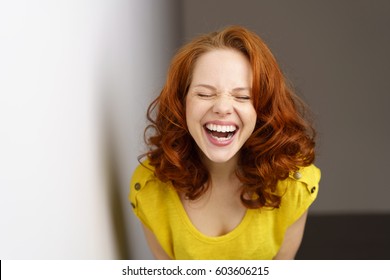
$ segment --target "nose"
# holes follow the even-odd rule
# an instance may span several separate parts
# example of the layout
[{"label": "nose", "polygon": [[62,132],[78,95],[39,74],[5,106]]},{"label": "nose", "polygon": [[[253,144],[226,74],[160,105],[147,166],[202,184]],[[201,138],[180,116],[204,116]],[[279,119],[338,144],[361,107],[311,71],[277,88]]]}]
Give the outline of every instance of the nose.
[{"label": "nose", "polygon": [[219,115],[223,115],[222,116],[230,114],[233,112],[233,105],[231,96],[227,94],[220,94],[215,100],[213,107],[213,112]]}]

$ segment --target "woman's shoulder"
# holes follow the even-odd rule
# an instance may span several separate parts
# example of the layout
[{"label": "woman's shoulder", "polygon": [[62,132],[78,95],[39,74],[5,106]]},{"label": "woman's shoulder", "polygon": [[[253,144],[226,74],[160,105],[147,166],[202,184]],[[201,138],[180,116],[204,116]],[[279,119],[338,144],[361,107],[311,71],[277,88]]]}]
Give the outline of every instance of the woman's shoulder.
[{"label": "woman's shoulder", "polygon": [[167,210],[167,206],[161,201],[167,201],[172,195],[172,191],[169,191],[170,186],[169,182],[164,183],[158,179],[155,175],[153,166],[150,165],[148,160],[145,160],[136,167],[131,178],[130,187],[130,191],[128,196],[133,212],[142,222],[148,228],[153,231],[153,228],[160,226],[162,221],[166,222]]},{"label": "woman's shoulder", "polygon": [[321,173],[320,169],[313,164],[310,165],[305,167],[301,167],[297,170],[289,173],[289,180],[293,182],[299,182],[305,185],[310,193],[313,193],[318,186],[321,178]]},{"label": "woman's shoulder", "polygon": [[134,208],[140,204],[140,203],[145,206],[167,196],[171,192],[167,192],[168,187],[169,189],[170,183],[168,182],[162,182],[155,176],[154,167],[149,164],[149,160],[145,160],[138,165],[135,169],[131,177],[130,186],[129,199],[133,207]]},{"label": "woman's shoulder", "polygon": [[154,171],[154,167],[149,164],[149,160],[144,160],[136,167],[132,175],[130,183],[130,198],[134,200],[135,196],[140,196],[138,195],[147,196],[151,196],[149,195],[155,196],[159,193],[164,194],[166,189],[170,183],[168,182],[163,182],[159,180],[156,176]]},{"label": "woman's shoulder", "polygon": [[138,165],[135,169],[132,175],[131,180],[131,185],[135,187],[138,191],[143,186],[145,186],[147,182],[151,181],[156,179],[154,173],[154,167],[149,164],[149,160],[145,160],[138,164]]},{"label": "woman's shoulder", "polygon": [[305,167],[301,167],[290,173],[288,178],[279,182],[277,190],[278,194],[281,195],[281,203],[279,213],[285,216],[286,223],[289,225],[296,221],[310,206],[316,199],[319,191],[319,184],[321,177],[321,172],[319,168],[314,165],[310,165]]},{"label": "woman's shoulder", "polygon": [[316,199],[319,188],[319,184],[321,177],[321,170],[313,164],[305,167],[300,167],[296,170],[289,173],[289,176],[285,180],[279,181],[277,188],[277,193],[282,196],[282,203],[288,204],[287,200],[288,201],[294,201],[302,203],[306,201],[310,201],[312,202]]}]

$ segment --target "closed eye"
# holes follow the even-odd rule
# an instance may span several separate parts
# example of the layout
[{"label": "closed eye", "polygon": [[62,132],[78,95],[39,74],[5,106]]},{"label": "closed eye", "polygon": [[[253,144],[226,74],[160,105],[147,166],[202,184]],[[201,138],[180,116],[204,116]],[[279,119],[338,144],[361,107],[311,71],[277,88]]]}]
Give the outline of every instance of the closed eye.
[{"label": "closed eye", "polygon": [[246,101],[251,100],[251,97],[246,95],[238,95],[240,96],[235,96],[236,99],[240,101]]},{"label": "closed eye", "polygon": [[215,94],[209,93],[197,93],[196,95],[201,98],[212,98],[214,95]]},{"label": "closed eye", "polygon": [[251,90],[252,89],[243,87],[244,88],[237,88],[232,91],[232,95],[236,100],[241,102],[250,101],[251,99]]}]

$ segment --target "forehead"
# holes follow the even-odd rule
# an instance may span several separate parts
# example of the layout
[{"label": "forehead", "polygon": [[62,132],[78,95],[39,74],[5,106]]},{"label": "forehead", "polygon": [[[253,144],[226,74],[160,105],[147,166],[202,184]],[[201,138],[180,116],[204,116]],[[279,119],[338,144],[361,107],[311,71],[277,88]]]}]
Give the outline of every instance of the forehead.
[{"label": "forehead", "polygon": [[252,79],[252,71],[250,63],[246,56],[237,50],[231,49],[215,49],[201,55],[197,60],[194,66],[191,83],[192,85],[196,83],[210,84],[214,86],[223,85],[227,86],[229,85],[237,87],[247,87],[251,85]]}]

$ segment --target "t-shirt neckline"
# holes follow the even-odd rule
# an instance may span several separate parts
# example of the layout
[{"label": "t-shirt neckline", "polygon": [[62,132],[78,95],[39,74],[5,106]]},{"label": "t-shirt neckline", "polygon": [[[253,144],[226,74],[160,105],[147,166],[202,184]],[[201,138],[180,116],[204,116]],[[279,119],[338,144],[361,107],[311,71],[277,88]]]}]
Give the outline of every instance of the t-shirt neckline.
[{"label": "t-shirt neckline", "polygon": [[234,229],[227,233],[219,236],[209,236],[205,234],[198,230],[192,222],[187,213],[177,192],[171,184],[170,191],[174,192],[173,197],[175,207],[182,221],[187,228],[187,230],[197,238],[203,241],[208,242],[222,242],[230,240],[240,235],[249,223],[253,215],[253,209],[247,209],[242,219],[238,225]]}]

